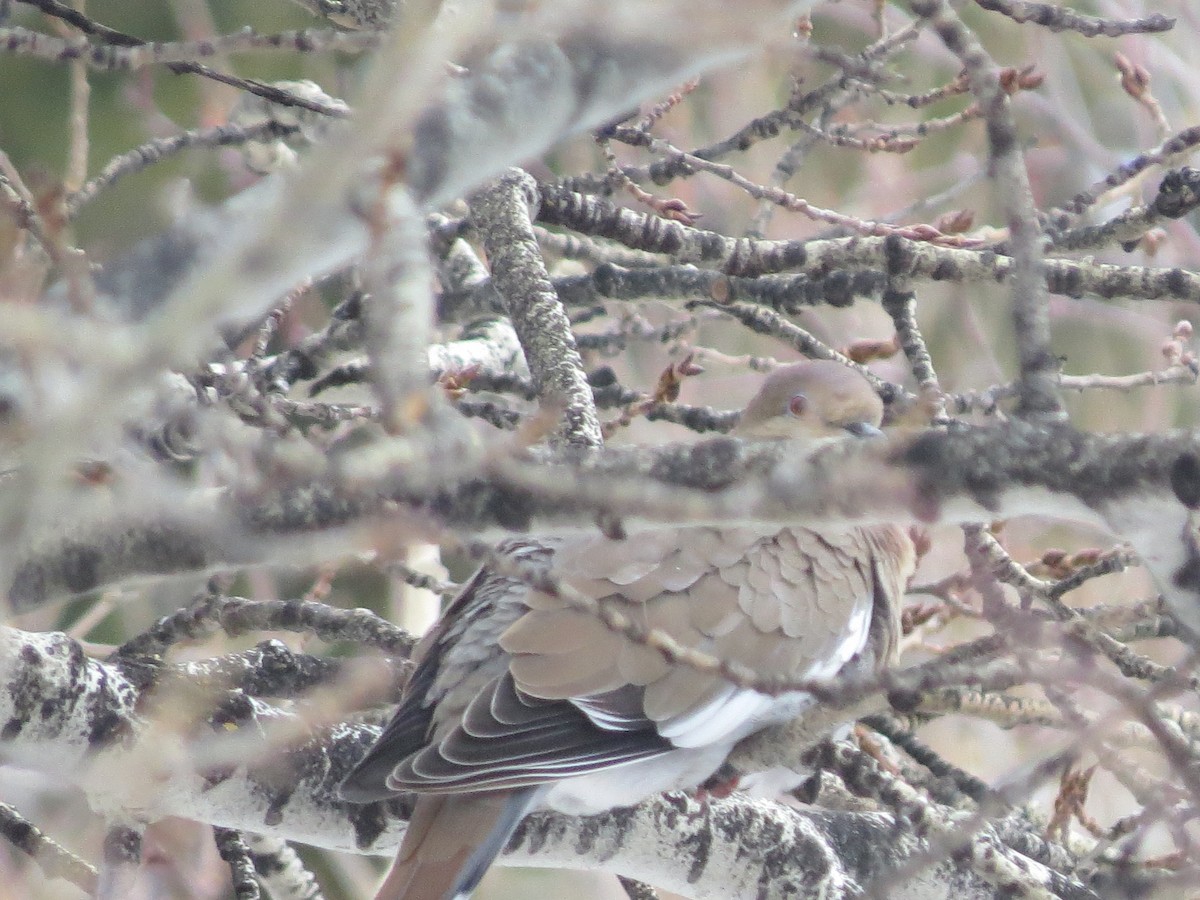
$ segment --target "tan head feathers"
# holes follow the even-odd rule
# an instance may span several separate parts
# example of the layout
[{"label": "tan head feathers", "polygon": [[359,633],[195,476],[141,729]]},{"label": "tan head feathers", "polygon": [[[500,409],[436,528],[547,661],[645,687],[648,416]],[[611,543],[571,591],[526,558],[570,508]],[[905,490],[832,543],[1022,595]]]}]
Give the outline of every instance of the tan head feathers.
[{"label": "tan head feathers", "polygon": [[757,394],[751,399],[734,432],[737,436],[759,438],[825,438],[853,434],[861,436],[876,433],[883,416],[883,404],[866,379],[851,369],[833,361],[807,361],[776,369],[765,381]]}]

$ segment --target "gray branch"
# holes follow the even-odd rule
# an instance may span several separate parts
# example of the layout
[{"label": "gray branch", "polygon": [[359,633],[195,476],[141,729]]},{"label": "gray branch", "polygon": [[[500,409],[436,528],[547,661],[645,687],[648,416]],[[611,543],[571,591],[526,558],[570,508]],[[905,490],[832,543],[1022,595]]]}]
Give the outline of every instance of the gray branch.
[{"label": "gray branch", "polygon": [[[78,645],[59,633],[34,634],[0,627],[0,715],[7,724],[0,741],[9,759],[69,780],[83,790],[95,811],[111,821],[151,822],[165,816],[180,816],[225,828],[351,852],[382,854],[394,852],[403,833],[408,807],[406,799],[356,806],[338,800],[334,789],[379,731],[377,725],[315,725],[299,711],[276,708],[236,693],[157,696],[153,671],[86,659]],[[530,817],[514,836],[502,861],[507,864],[587,868],[631,876],[694,898],[820,898],[857,896],[864,886],[922,851],[924,844],[912,827],[885,812],[841,812],[816,808],[800,810],[740,796],[701,803],[682,795],[671,794],[588,819],[545,813]],[[945,861],[890,895],[916,899],[990,897],[994,881],[986,866]],[[1049,885],[1052,873],[1033,860],[1019,857],[1025,881]],[[181,715],[195,724],[180,730]]]},{"label": "gray branch", "polygon": [[592,394],[566,313],[549,279],[531,224],[530,211],[538,202],[536,185],[531,177],[516,168],[471,198],[472,215],[483,238],[492,272],[492,282],[503,299],[523,348],[537,390],[543,402],[564,407],[561,425],[555,436],[566,444],[579,447],[598,447],[603,442]]},{"label": "gray branch", "polygon": [[1012,311],[1020,368],[1018,384],[1018,413],[1030,419],[1059,419],[1065,417],[1056,380],[1058,362],[1051,348],[1049,307],[1043,267],[1042,234],[1009,98],[1000,81],[1000,70],[975,37],[943,0],[925,0],[912,4],[915,14],[928,18],[947,47],[962,61],[970,84],[986,120],[989,145],[989,168],[998,202],[1004,214],[1009,233],[1008,249],[1013,261],[1011,280]]},{"label": "gray branch", "polygon": [[365,525],[398,508],[432,516],[454,530],[494,536],[515,530],[551,532],[592,527],[598,514],[614,521],[711,523],[780,522],[832,525],[863,522],[973,522],[1032,513],[1099,525],[1132,542],[1177,613],[1193,628],[1200,624],[1200,565],[1188,525],[1191,508],[1200,505],[1200,434],[1184,431],[1158,435],[1094,435],[1068,428],[1010,424],[1000,427],[961,427],[878,443],[844,442],[812,452],[798,452],[787,443],[749,444],[728,438],[654,448],[611,448],[598,452],[559,451],[488,457],[468,442],[453,451],[456,429],[422,439],[382,441],[336,457],[320,477],[293,481],[265,495],[205,493],[191,498],[184,519],[176,502],[155,514],[138,497],[134,516],[117,505],[111,515],[82,522],[64,533],[45,535],[21,553],[9,596],[20,606],[36,606],[52,598],[93,589],[121,577],[207,570],[259,561],[306,563],[354,548],[350,526]]}]

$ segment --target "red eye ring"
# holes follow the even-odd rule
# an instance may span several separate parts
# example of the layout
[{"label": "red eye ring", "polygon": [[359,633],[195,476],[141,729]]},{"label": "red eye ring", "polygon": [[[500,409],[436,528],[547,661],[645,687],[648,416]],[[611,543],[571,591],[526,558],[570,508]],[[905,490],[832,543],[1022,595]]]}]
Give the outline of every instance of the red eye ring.
[{"label": "red eye ring", "polygon": [[802,393],[798,393],[790,398],[787,405],[788,414],[795,417],[799,417],[803,415],[808,406],[807,396]]}]

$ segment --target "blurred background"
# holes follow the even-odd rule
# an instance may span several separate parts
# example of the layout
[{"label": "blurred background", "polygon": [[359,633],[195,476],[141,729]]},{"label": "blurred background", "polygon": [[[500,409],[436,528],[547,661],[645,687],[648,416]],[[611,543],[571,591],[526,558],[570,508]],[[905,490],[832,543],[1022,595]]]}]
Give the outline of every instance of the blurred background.
[{"label": "blurred background", "polygon": [[[1092,39],[1016,23],[967,4],[963,14],[999,65],[1036,71],[1042,84],[1013,98],[1037,206],[1058,207],[1126,162],[1200,119],[1200,71],[1194,56],[1200,33],[1200,5],[1188,0],[1153,3],[1108,1],[1085,4],[1090,15],[1129,18],[1161,12],[1178,18],[1173,32]],[[942,124],[970,103],[959,95],[917,110],[876,97],[832,111],[822,128],[878,123],[877,134],[924,122],[928,131],[908,153],[864,152],[787,133],[724,160],[755,183],[770,184],[775,165],[790,148],[800,165],[785,188],[812,204],[869,220],[931,223],[955,211],[970,211],[970,232],[987,235],[1002,223],[987,179],[986,137],[979,120]],[[810,36],[784,34],[756,60],[708,76],[655,126],[655,134],[689,151],[722,139],[785,102],[794,85],[813,88],[836,73],[814,48],[851,55],[910,20],[904,5],[842,0],[814,8]],[[715,314],[686,312],[681,301],[610,305],[609,316],[579,328],[594,334],[632,316],[652,328],[683,321],[672,340],[629,340],[619,351],[586,353],[588,368],[611,365],[625,385],[651,392],[663,369],[696,349],[705,372],[685,380],[679,402],[735,409],[753,392],[758,379],[745,356],[793,360],[795,352]],[[217,204],[259,179],[236,148],[190,150],[119,181],[85,207],[71,236],[97,263],[115,259],[203,204]],[[226,121],[239,92],[210,81],[150,67],[131,73],[87,72],[86,175],[93,176],[113,157],[147,141]],[[1195,318],[1192,307],[1178,303],[1052,297],[1054,343],[1068,375],[1124,375],[1164,369],[1178,321]],[[71,65],[0,52],[0,149],[36,195],[50,199],[70,177]],[[946,391],[980,391],[1012,380],[1015,368],[1005,285],[919,284],[917,314]],[[324,25],[292,3],[183,0],[137,4],[90,0],[85,13],[98,22],[148,41],[193,40],[249,26],[262,33]],[[144,897],[213,898],[233,896],[206,826],[171,820],[150,827],[146,844]],[[237,593],[262,598],[300,596],[321,573],[330,579],[328,601],[343,607],[367,606],[407,622],[427,617],[432,601],[368,565],[349,563],[332,572],[254,571],[239,579]],[[975,719],[949,716],[924,728],[922,738],[956,763],[988,781],[1003,779],[1068,739],[1063,733],[1027,726],[1006,731]],[[27,629],[65,629],[97,646],[114,644],[190,599],[195,585],[171,583],[121,598],[89,597],[16,620]],[[758,226],[767,237],[791,240],[841,234],[829,225],[778,209],[766,217],[759,203],[725,181],[700,175],[652,191],[684,200],[703,228],[737,237]],[[1073,423],[1097,431],[1155,431],[1198,422],[1195,385],[1067,393]],[[0,801],[12,804],[41,828],[88,859],[99,860],[103,825],[69,787],[26,771],[0,766]],[[207,61],[219,69],[266,81],[306,78],[350,102],[367,57],[348,53],[263,53]],[[610,876],[502,869],[489,873],[478,898],[626,896]],[[1006,522],[1002,537],[1015,559],[1031,563],[1052,550],[1110,549],[1110,536],[1046,518]],[[847,309],[808,308],[793,319],[833,347],[892,338],[892,322],[877,304],[860,302]],[[895,56],[887,89],[906,96],[932,90],[955,78],[958,64],[933,35],[925,34]],[[1195,269],[1200,254],[1196,222],[1176,220],[1133,249],[1097,252],[1098,262]],[[331,900],[363,896],[383,861],[301,848]],[[36,863],[0,844],[0,897],[76,898],[78,890],[43,878]],[[527,165],[540,180],[605,170],[607,163],[593,140],[584,134]],[[1144,572],[1135,569],[1094,581],[1068,598],[1073,605],[1137,602],[1154,596]],[[938,527],[914,584],[932,584],[965,567],[960,530]],[[322,326],[339,295],[330,287],[309,292],[289,312],[278,340],[292,342]],[[1133,808],[1123,788],[1100,771],[1088,802],[1090,815],[1108,825]],[[911,641],[906,662],[983,632],[963,618]],[[1156,168],[1091,212],[1099,222],[1153,195],[1162,171]],[[611,437],[616,442],[654,443],[691,438],[683,427],[637,419]],[[1121,90],[1116,53],[1148,71],[1158,111]],[[8,23],[58,34],[54,24],[29,4],[6,4]],[[260,635],[187,649],[199,658],[276,637],[298,648],[305,641],[293,634]],[[443,568],[428,555],[412,562],[460,581],[469,574],[463,561],[448,556]],[[906,361],[899,355],[870,365],[889,380],[906,381]],[[1138,648],[1165,663],[1175,663],[1180,644],[1163,641]],[[0,268],[0,303],[37,302],[5,282]],[[16,241],[14,224],[0,213],[0,251]],[[328,398],[347,402],[366,397],[366,388],[343,388]],[[650,157],[618,146],[618,161],[643,166]],[[1058,786],[1048,785],[1033,801],[1048,809]]]}]

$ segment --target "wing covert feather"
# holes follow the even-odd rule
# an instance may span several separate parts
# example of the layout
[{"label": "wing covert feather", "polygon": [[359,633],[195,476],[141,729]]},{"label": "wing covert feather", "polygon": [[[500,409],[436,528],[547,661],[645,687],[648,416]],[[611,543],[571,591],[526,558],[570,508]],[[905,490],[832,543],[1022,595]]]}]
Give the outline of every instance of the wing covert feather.
[{"label": "wing covert feather", "polygon": [[[880,642],[870,659],[890,660],[898,633],[899,600],[912,567],[911,541],[898,529],[880,526],[827,534],[800,528],[776,529],[656,528],[621,541],[592,537],[557,541],[551,565],[559,578],[646,627],[660,630],[686,646],[751,667],[767,676],[803,677],[835,673],[873,641]],[[400,762],[388,782],[391,788],[441,792],[500,789],[535,784],[660,755],[672,749],[735,739],[761,718],[772,699],[716,677],[668,663],[659,653],[613,632],[589,614],[571,608],[560,599],[526,590],[518,614],[509,616],[490,651],[509,653],[506,671],[483,686],[461,713],[461,726],[436,731],[436,739]],[[449,689],[444,660],[433,693]]]},{"label": "wing covert feather", "polygon": [[[681,644],[752,667],[766,675],[804,676],[838,670],[866,643],[876,591],[871,557],[889,548],[871,540],[866,528],[827,535],[804,529],[660,529],[634,534],[622,542],[591,536],[560,547],[554,561],[555,570],[568,584],[604,589],[602,603],[612,605],[639,624],[665,633]],[[686,719],[701,719],[706,703],[719,708],[729,697],[725,680],[671,665],[657,652],[612,633],[590,615],[564,608],[560,601],[553,606],[540,604],[502,636],[501,645],[515,656],[509,665],[519,689],[546,700],[605,694],[626,683],[644,687],[644,714],[670,732]],[[627,551],[638,565],[611,562]],[[624,584],[603,575],[611,566]]]}]

